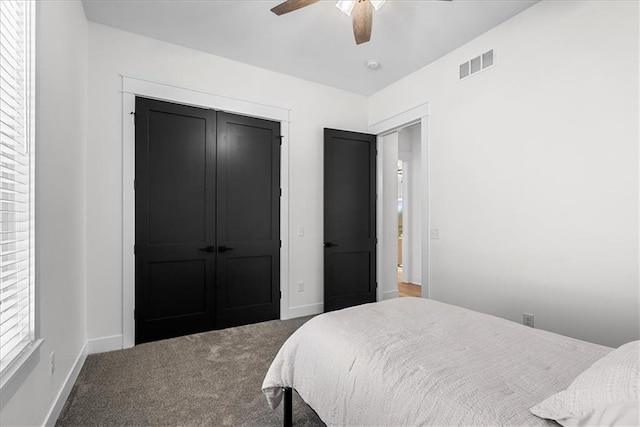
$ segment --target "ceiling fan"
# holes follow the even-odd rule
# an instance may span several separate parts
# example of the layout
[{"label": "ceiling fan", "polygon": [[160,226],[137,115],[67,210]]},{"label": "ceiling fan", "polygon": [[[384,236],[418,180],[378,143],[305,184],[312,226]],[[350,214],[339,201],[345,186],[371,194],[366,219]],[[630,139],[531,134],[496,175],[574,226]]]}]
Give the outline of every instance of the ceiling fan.
[{"label": "ceiling fan", "polygon": [[[360,44],[368,42],[371,36],[373,15],[373,10],[379,10],[386,0],[337,0],[336,7],[352,18],[353,28],[356,44]],[[271,11],[279,16],[299,9],[317,2],[320,0],[287,0],[282,3],[272,8]]]}]

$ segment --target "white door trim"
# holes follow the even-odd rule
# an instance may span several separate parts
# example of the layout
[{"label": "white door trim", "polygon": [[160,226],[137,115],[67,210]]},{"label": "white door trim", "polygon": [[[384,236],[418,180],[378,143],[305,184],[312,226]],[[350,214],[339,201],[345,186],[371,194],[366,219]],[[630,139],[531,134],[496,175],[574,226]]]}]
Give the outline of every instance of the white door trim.
[{"label": "white door trim", "polygon": [[[369,133],[377,135],[378,154],[382,153],[380,146],[383,136],[409,126],[419,123],[421,124],[421,157],[422,173],[420,198],[421,198],[422,215],[421,223],[422,229],[421,233],[422,259],[421,273],[422,279],[422,297],[429,298],[430,272],[429,262],[430,258],[429,235],[430,221],[429,186],[430,182],[428,125],[429,109],[428,102],[369,125]],[[381,203],[382,199],[382,162],[378,158],[377,163],[377,190],[378,194],[377,213],[378,228],[377,263],[377,276],[379,281],[386,276],[379,258],[381,253],[381,244],[391,244],[391,242],[383,242],[381,230],[383,220]],[[378,285],[378,300],[383,299]]]},{"label": "white door trim", "polygon": [[135,112],[135,97],[140,96],[194,106],[207,108],[280,122],[282,138],[281,161],[281,179],[282,195],[280,203],[281,220],[280,229],[282,243],[280,269],[280,287],[282,294],[280,304],[280,315],[283,320],[289,318],[289,165],[289,140],[291,109],[236,99],[137,78],[121,75],[122,91],[122,148],[123,152],[122,163],[122,187],[123,199],[122,220],[123,224],[122,239],[122,348],[134,347],[135,340],[135,322],[134,318],[135,298],[135,259],[133,250],[135,241],[135,200],[134,187],[135,165],[135,137],[134,116],[130,113]]}]

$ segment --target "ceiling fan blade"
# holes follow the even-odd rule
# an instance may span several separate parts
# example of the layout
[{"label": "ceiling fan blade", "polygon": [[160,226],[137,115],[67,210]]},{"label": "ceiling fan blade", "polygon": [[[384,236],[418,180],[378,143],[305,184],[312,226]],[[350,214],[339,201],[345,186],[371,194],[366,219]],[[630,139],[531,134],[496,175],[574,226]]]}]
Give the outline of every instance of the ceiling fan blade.
[{"label": "ceiling fan blade", "polygon": [[368,42],[371,36],[373,15],[372,10],[372,6],[368,0],[358,0],[352,13],[353,15],[353,27],[356,44],[360,44]]},{"label": "ceiling fan blade", "polygon": [[276,6],[271,9],[272,12],[279,16],[283,14],[291,12],[312,4],[320,0],[287,0],[282,3]]}]

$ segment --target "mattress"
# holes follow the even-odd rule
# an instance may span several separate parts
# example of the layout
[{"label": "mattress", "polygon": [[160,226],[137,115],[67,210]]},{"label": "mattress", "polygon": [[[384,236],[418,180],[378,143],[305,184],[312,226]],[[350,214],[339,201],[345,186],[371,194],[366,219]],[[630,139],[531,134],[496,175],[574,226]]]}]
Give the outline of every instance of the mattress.
[{"label": "mattress", "polygon": [[521,325],[507,320],[427,299],[417,298],[399,298],[323,314],[308,321],[287,340],[274,359],[261,386],[271,408],[275,409],[282,399],[282,387],[293,387],[327,425],[545,425],[549,422],[531,414],[528,409],[549,396],[567,387],[575,377],[613,349]]}]

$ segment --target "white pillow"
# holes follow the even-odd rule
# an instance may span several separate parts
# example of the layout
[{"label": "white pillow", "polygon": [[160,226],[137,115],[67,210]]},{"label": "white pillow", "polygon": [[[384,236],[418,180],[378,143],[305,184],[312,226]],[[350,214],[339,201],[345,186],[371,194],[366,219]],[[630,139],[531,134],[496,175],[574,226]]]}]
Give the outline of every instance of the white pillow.
[{"label": "white pillow", "polygon": [[634,427],[640,425],[640,404],[637,402],[626,402],[611,404],[595,410],[587,415],[576,418],[565,418],[561,420],[564,426],[580,427],[593,426],[629,426]]},{"label": "white pillow", "polygon": [[640,372],[640,341],[633,341],[618,348],[596,362],[589,368],[579,375],[566,390],[556,393],[530,409],[533,414],[543,418],[554,420],[565,426],[586,425],[598,425],[602,417],[623,423],[614,425],[640,425],[638,415]]}]

